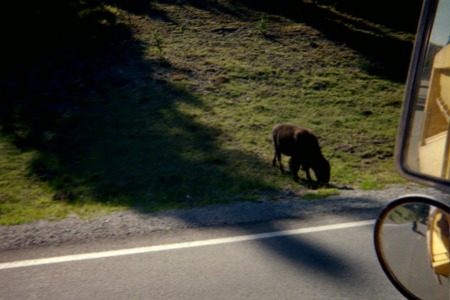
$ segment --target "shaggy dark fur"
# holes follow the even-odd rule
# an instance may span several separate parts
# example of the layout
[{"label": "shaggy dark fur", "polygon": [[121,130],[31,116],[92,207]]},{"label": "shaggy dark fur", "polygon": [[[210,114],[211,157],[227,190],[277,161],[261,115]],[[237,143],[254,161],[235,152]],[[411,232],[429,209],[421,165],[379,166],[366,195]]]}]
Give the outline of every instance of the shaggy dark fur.
[{"label": "shaggy dark fur", "polygon": [[299,181],[298,172],[301,166],[306,173],[308,180],[312,181],[309,170],[313,170],[319,183],[328,183],[330,179],[330,164],[323,156],[316,136],[308,129],[293,125],[278,124],[273,128],[272,133],[275,151],[272,164],[276,167],[276,159],[278,161],[281,172],[284,173],[284,169],[281,160],[281,154],[291,157],[289,163],[289,168],[293,174],[295,180]]}]

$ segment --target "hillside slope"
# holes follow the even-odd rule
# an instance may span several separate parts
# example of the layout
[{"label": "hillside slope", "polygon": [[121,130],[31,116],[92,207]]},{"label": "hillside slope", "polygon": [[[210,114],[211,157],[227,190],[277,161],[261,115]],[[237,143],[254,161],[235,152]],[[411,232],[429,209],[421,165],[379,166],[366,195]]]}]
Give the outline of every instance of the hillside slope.
[{"label": "hillside slope", "polygon": [[[400,181],[393,168],[392,157],[406,71],[403,61],[409,56],[414,34],[357,17],[335,7],[304,1],[300,9],[272,11],[266,6],[255,6],[249,1],[141,1],[133,7],[120,2],[81,4],[62,8],[55,24],[43,8],[33,15],[36,29],[47,34],[30,36],[28,41],[19,33],[9,36],[15,43],[8,43],[10,53],[1,76],[2,98],[0,110],[0,224],[25,222],[41,218],[62,218],[71,213],[86,217],[106,211],[132,207],[140,211],[200,205],[213,202],[257,199],[263,194],[277,200],[280,191],[303,195],[325,195],[337,193],[341,188],[375,188]],[[273,153],[269,132],[276,123],[295,123],[312,129],[319,138],[324,153],[332,165],[332,188],[312,191],[306,182],[295,183],[290,174],[282,175],[270,165]],[[376,41],[385,51],[391,45],[404,45],[389,54],[378,57],[367,51],[367,47],[354,47],[363,36],[366,41]],[[399,61],[398,74],[393,75],[388,67]],[[343,39],[343,28],[354,34],[352,39]],[[34,42],[35,50],[30,52],[27,45]]]}]

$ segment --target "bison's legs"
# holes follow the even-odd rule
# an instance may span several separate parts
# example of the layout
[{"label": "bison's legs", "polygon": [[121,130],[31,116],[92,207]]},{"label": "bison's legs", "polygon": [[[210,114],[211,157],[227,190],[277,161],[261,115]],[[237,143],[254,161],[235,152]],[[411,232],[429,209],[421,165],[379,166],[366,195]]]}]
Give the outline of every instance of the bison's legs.
[{"label": "bison's legs", "polygon": [[277,153],[275,150],[273,159],[272,164],[274,168],[276,165]]},{"label": "bison's legs", "polygon": [[296,159],[292,157],[291,158],[289,161],[289,167],[291,172],[292,172],[294,180],[297,181],[299,181],[298,172],[300,168],[300,162]]},{"label": "bison's legs", "polygon": [[281,160],[281,152],[276,145],[275,139],[274,141],[274,145],[275,149],[274,156],[272,163],[273,166],[276,166],[276,160],[278,160],[280,170],[284,175],[284,169]]},{"label": "bison's legs", "polygon": [[306,172],[307,179],[310,181],[312,181],[312,179],[310,173],[310,167],[303,166],[302,169],[302,170]]},{"label": "bison's legs", "polygon": [[308,168],[304,171],[306,171],[307,178],[309,181],[313,181],[312,180],[310,173],[310,169]]}]

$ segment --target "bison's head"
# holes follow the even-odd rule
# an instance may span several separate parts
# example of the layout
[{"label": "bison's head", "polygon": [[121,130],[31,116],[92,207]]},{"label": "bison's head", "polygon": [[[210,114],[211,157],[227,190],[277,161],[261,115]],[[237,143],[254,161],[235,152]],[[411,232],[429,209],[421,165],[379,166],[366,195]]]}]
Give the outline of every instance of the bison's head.
[{"label": "bison's head", "polygon": [[318,161],[316,165],[312,168],[314,172],[319,183],[325,184],[329,183],[330,179],[330,165],[328,161],[324,158],[323,158]]}]

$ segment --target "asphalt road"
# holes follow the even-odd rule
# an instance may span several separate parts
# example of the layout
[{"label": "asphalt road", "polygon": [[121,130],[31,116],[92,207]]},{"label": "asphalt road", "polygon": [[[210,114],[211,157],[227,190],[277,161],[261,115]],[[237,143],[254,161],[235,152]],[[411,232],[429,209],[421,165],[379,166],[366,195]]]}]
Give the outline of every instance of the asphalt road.
[{"label": "asphalt road", "polygon": [[[3,252],[0,273],[1,299],[331,299],[403,299],[385,277],[376,259],[372,242],[373,220],[366,213],[362,216],[355,214],[349,215],[322,214],[309,218],[282,219],[241,225],[178,230],[131,238],[126,240],[102,241],[53,247],[43,247]],[[66,257],[59,262],[42,260],[42,258]],[[89,254],[88,258],[80,258],[79,254]]]}]

